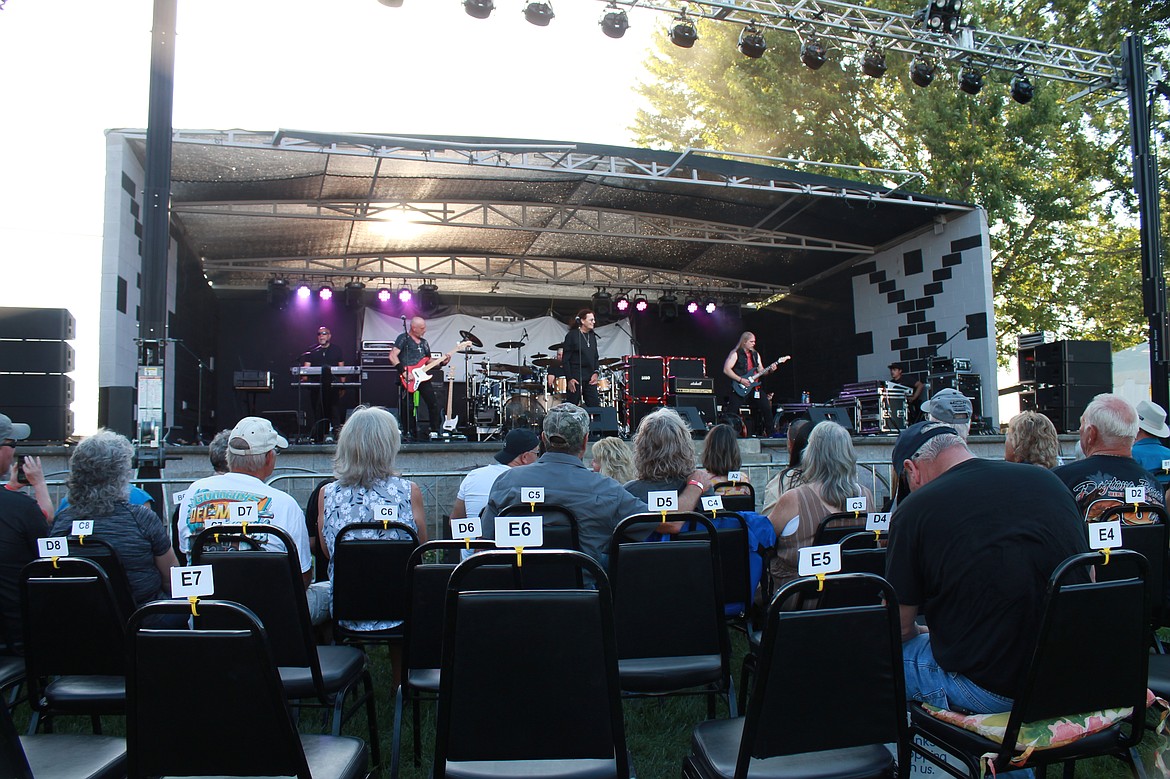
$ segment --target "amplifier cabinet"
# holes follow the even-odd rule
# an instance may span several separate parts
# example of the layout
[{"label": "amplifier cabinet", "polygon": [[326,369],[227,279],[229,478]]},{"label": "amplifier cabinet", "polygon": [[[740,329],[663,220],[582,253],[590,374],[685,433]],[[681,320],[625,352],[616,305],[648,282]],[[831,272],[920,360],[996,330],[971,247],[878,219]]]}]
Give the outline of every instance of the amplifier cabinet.
[{"label": "amplifier cabinet", "polygon": [[624,361],[627,366],[626,393],[632,397],[641,398],[660,398],[665,394],[666,380],[665,361],[663,357],[655,356],[625,356]]}]

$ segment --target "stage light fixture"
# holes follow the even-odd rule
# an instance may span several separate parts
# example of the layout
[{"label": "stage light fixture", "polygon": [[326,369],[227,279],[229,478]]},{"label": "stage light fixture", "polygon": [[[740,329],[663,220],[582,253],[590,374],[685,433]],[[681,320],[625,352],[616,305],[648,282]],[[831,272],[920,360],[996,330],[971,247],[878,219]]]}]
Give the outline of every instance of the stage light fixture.
[{"label": "stage light fixture", "polygon": [[328,301],[332,299],[333,295],[333,289],[328,283],[320,287],[318,291],[318,297],[324,301]]},{"label": "stage light fixture", "polygon": [[713,298],[708,298],[705,304],[704,308],[707,314],[712,314],[716,311],[717,307],[717,301]]},{"label": "stage light fixture", "polygon": [[1014,100],[1021,104],[1026,104],[1031,101],[1034,95],[1034,88],[1022,68],[1013,77],[1011,83],[1011,95]]},{"label": "stage light fixture", "polygon": [[863,56],[861,68],[864,74],[872,78],[882,78],[887,71],[888,67],[886,62],[885,53],[875,48],[869,48]]},{"label": "stage light fixture", "polygon": [[377,293],[377,298],[380,303],[387,303],[392,299],[393,295],[392,291],[386,287],[380,287]]},{"label": "stage light fixture", "polygon": [[298,299],[303,300],[308,300],[312,293],[310,288],[307,282],[303,281],[298,285],[296,292]]},{"label": "stage light fixture", "polygon": [[614,304],[615,308],[619,313],[623,314],[627,313],[630,307],[630,301],[628,295],[625,293],[619,293],[614,300]]},{"label": "stage light fixture", "polygon": [[983,87],[983,74],[978,70],[969,64],[963,66],[960,72],[959,83],[960,90],[969,95],[977,95]]},{"label": "stage light fixture", "polygon": [[658,309],[659,317],[662,322],[671,322],[677,319],[678,315],[678,301],[676,296],[671,293],[666,293],[658,298]]},{"label": "stage light fixture", "polygon": [[749,58],[760,58],[767,51],[767,43],[761,31],[754,24],[750,24],[740,32],[737,47],[742,54]]},{"label": "stage light fixture", "polygon": [[530,0],[524,9],[524,14],[527,21],[538,26],[547,26],[555,15],[552,8],[551,2],[546,2],[542,0]]},{"label": "stage light fixture", "polygon": [[438,287],[432,283],[425,283],[418,286],[417,293],[417,302],[419,310],[424,316],[432,313],[438,308],[439,302]]},{"label": "stage light fixture", "polygon": [[634,308],[636,312],[643,313],[648,310],[649,304],[647,299],[644,295],[640,294],[634,298]]},{"label": "stage light fixture", "polygon": [[912,62],[910,68],[910,78],[913,83],[920,87],[927,87],[931,84],[935,77],[937,66],[932,60],[923,56],[918,56]]},{"label": "stage light fixture", "polygon": [[267,298],[269,305],[277,309],[284,309],[287,305],[290,294],[290,290],[289,285],[286,279],[278,278],[274,278],[269,281],[267,287]]},{"label": "stage light fixture", "polygon": [[360,308],[363,304],[365,285],[363,282],[354,280],[347,283],[344,288],[345,298],[345,304],[348,308],[355,309]]},{"label": "stage light fixture", "polygon": [[612,298],[611,293],[603,289],[600,289],[592,295],[592,308],[598,318],[608,316],[612,314]]},{"label": "stage light fixture", "polygon": [[612,3],[604,10],[599,22],[602,30],[605,35],[611,38],[617,39],[623,37],[629,26],[628,16],[624,9],[620,9]]},{"label": "stage light fixture", "polygon": [[961,25],[960,14],[964,0],[931,0],[916,16],[928,31],[953,35],[957,33]]},{"label": "stage light fixture", "polygon": [[699,311],[700,307],[699,301],[692,297],[687,297],[685,304],[685,309],[688,314],[694,315]]},{"label": "stage light fixture", "polygon": [[409,303],[413,296],[412,289],[408,285],[404,285],[398,289],[397,296],[398,300],[402,303]]},{"label": "stage light fixture", "polygon": [[817,70],[823,66],[827,60],[827,50],[824,44],[814,35],[813,35],[801,44],[800,57],[803,64],[812,70]]},{"label": "stage light fixture", "polygon": [[463,6],[465,11],[468,15],[478,19],[484,19],[488,18],[494,9],[494,0],[463,0]]},{"label": "stage light fixture", "polygon": [[669,30],[669,35],[671,42],[677,46],[684,48],[692,48],[699,37],[695,25],[687,16],[684,9],[675,20]]}]

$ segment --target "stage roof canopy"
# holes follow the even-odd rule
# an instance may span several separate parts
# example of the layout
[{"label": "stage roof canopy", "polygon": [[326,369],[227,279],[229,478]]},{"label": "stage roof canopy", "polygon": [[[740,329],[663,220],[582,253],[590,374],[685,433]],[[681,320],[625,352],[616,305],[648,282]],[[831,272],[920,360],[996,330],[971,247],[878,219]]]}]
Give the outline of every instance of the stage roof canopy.
[{"label": "stage roof canopy", "polygon": [[[344,134],[282,130],[275,132],[176,130],[172,159],[172,221],[216,288],[262,288],[273,277],[312,284],[362,281],[369,287],[435,282],[443,293],[583,298],[599,289],[654,298],[666,290],[752,303],[791,293],[974,206],[915,193],[903,188],[916,177],[896,171],[868,171],[871,184],[812,173],[791,161],[695,150],[672,152],[565,142],[486,138]],[[145,130],[121,130],[138,157],[145,159]]]}]

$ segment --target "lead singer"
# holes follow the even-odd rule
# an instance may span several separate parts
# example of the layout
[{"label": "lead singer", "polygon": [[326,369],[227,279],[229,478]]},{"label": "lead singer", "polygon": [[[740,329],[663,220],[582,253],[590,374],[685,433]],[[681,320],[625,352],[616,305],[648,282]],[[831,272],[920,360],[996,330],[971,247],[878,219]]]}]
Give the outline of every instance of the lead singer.
[{"label": "lead singer", "polygon": [[591,406],[595,407],[601,405],[597,387],[599,364],[595,314],[591,309],[585,308],[578,312],[572,326],[564,338],[561,371],[560,375],[566,378],[567,391],[564,400],[575,405]]}]

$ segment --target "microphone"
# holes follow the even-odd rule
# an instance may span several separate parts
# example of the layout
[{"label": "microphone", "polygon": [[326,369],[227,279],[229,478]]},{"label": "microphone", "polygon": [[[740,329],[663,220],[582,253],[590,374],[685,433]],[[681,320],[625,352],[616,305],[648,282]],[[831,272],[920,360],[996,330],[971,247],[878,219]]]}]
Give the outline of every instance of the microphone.
[{"label": "microphone", "polygon": [[524,328],[523,331],[522,340],[524,340],[528,338],[530,336],[528,336],[526,328]]}]

